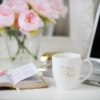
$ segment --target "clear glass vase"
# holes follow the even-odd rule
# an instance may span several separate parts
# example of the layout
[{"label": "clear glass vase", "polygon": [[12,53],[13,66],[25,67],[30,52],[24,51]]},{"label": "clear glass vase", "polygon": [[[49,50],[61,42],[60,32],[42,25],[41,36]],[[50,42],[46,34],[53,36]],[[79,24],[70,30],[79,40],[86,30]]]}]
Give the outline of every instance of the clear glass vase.
[{"label": "clear glass vase", "polygon": [[[2,36],[1,35],[1,39],[3,43],[1,46],[2,49],[2,45],[3,46],[6,46],[4,47],[3,48],[5,49],[3,50],[4,49],[0,50],[3,52],[0,52],[3,57],[1,57],[1,61],[2,59],[1,63],[4,62],[8,61],[6,62],[9,63],[5,66],[12,68],[21,66],[27,63],[34,62],[34,64],[37,60],[37,56],[39,48],[40,41],[42,34],[42,33],[38,34],[37,35],[30,38],[27,38],[27,37],[23,35],[11,36],[11,37],[7,34],[6,34]],[[4,64],[3,64],[4,66],[6,65]]]}]

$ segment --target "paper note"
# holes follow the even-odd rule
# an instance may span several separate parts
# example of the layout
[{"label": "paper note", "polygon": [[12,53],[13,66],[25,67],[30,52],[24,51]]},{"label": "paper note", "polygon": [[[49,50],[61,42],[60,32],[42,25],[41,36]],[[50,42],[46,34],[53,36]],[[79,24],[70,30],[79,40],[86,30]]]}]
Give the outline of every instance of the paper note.
[{"label": "paper note", "polygon": [[36,65],[32,64],[34,63],[31,63],[27,64],[18,68],[11,70],[8,75],[9,75],[10,79],[12,80],[13,84],[16,84],[21,81],[34,75],[38,73],[38,69],[37,69]]}]

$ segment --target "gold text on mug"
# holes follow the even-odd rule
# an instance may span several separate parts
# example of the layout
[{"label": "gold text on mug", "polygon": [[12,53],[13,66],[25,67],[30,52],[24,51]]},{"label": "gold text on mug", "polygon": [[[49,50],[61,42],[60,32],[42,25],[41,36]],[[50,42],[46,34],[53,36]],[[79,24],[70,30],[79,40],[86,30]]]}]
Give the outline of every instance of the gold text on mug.
[{"label": "gold text on mug", "polygon": [[74,67],[70,67],[62,66],[60,70],[62,75],[67,76],[65,77],[70,77],[74,76]]}]

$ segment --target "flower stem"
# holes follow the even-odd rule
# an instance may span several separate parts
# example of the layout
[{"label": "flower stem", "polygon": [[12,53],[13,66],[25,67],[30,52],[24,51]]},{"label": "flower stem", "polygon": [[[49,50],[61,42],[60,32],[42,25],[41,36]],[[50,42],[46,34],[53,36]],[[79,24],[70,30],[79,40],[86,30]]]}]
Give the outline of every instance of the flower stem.
[{"label": "flower stem", "polygon": [[6,31],[10,39],[13,37],[15,38],[18,44],[18,48],[16,52],[15,56],[11,57],[11,60],[15,60],[17,58],[15,57],[19,55],[21,50],[23,50],[23,52],[26,51],[30,56],[36,60],[37,60],[37,56],[31,53],[29,49],[25,46],[25,42],[26,36],[22,34],[21,33],[19,30],[11,29],[8,27],[7,26]]},{"label": "flower stem", "polygon": [[37,60],[37,56],[33,55],[23,44],[24,49],[36,60]]},{"label": "flower stem", "polygon": [[17,36],[15,37],[18,43],[18,49],[15,55],[16,56],[11,59],[15,60],[17,58],[15,57],[19,55],[17,54],[19,54],[21,49],[25,50],[30,56],[36,60],[37,60],[37,56],[33,55],[27,48],[24,44],[25,42],[26,36],[23,37],[23,40],[20,40]]}]

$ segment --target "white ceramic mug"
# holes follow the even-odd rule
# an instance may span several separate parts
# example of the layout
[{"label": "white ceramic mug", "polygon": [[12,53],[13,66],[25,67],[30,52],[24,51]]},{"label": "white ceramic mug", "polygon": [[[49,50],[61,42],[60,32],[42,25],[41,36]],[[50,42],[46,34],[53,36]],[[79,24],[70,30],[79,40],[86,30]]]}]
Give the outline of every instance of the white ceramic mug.
[{"label": "white ceramic mug", "polygon": [[[55,80],[56,84],[59,89],[65,89],[63,90],[67,89],[67,90],[76,88],[77,86],[78,85],[87,79],[88,79],[92,72],[93,68],[91,62],[88,60],[84,60],[84,62],[81,58],[81,55],[76,53],[56,53],[58,54],[54,54],[52,57],[52,64],[53,76]],[[83,76],[85,77],[82,77],[81,70],[82,66],[84,63],[88,63],[90,65],[86,67],[89,67],[89,69],[88,73]]]}]

